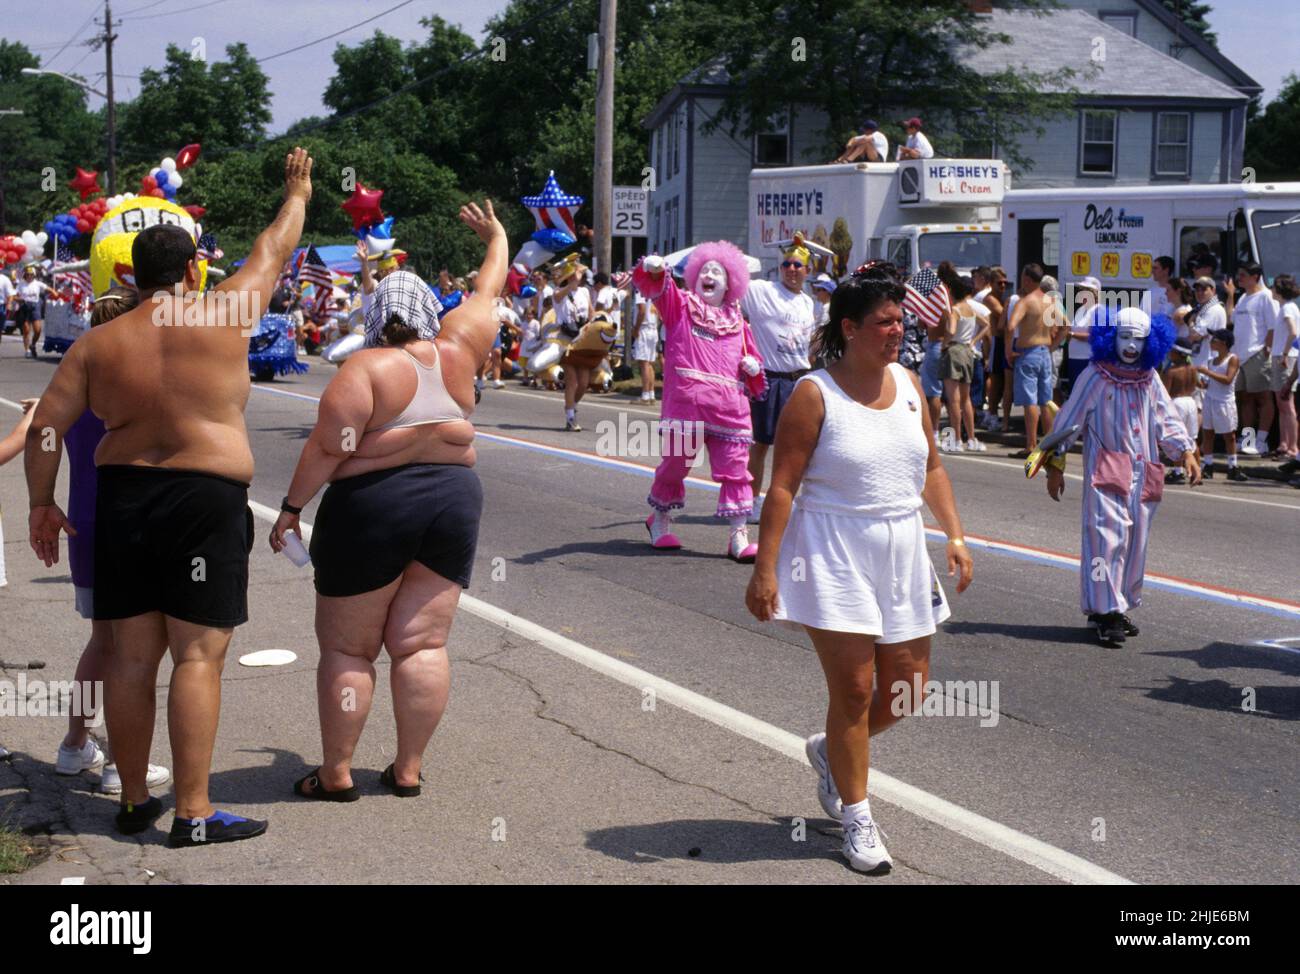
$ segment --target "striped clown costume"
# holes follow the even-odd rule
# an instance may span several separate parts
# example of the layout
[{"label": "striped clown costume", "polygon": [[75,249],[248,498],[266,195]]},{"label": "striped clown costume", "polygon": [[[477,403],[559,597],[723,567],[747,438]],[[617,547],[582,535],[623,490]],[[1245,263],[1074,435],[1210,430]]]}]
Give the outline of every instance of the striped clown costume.
[{"label": "striped clown costume", "polygon": [[752,561],[757,546],[748,543],[744,525],[753,508],[752,480],[747,467],[752,434],[749,397],[762,395],[765,383],[757,347],[738,305],[748,286],[749,274],[743,253],[727,242],[699,244],[691,253],[684,270],[688,290],[681,290],[663,269],[648,270],[644,261],[632,272],[636,288],[658,308],[664,331],[664,383],[660,426],[663,457],[657,469],[647,503],[656,511],[647,523],[655,548],[681,547],[670,531],[669,512],[685,505],[685,479],[701,446],[707,449],[713,479],[720,485],[716,515],[732,523],[732,544],[727,553],[735,560]]},{"label": "striped clown costume", "polygon": [[[1192,431],[1186,429],[1156,370],[1175,340],[1174,324],[1163,314],[1150,319],[1136,308],[1126,308],[1113,317],[1100,307],[1091,329],[1091,361],[1053,422],[1053,429],[1066,430],[1078,424],[1079,432],[1059,445],[1063,451],[1079,436],[1083,436],[1083,482],[1081,568],[1081,609],[1086,615],[1120,613],[1140,605],[1149,532],[1163,492],[1165,467],[1160,463],[1160,451],[1176,462],[1195,447]],[[1143,347],[1141,331],[1148,330]]]}]

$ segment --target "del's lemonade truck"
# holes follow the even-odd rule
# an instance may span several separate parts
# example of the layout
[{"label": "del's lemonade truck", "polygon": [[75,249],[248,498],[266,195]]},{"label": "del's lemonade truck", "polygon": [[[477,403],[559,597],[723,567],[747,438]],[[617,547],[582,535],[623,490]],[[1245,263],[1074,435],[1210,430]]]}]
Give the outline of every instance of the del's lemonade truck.
[{"label": "del's lemonade truck", "polygon": [[1221,272],[1231,274],[1240,262],[1253,259],[1261,264],[1268,280],[1281,273],[1300,274],[1300,182],[1280,183],[1230,183],[1159,186],[1017,190],[1007,193],[1003,201],[1002,263],[1014,281],[1018,269],[1031,262],[1039,263],[1063,284],[1089,276],[1098,278],[1105,292],[1131,293],[1152,287],[1152,262],[1161,255],[1174,258],[1178,275],[1189,275],[1192,256],[1212,253]]},{"label": "del's lemonade truck", "polygon": [[781,255],[772,245],[801,231],[806,238],[833,251],[834,258],[815,258],[813,270],[841,277],[869,258],[887,258],[910,272],[948,260],[963,271],[997,263],[1000,257],[999,207],[1010,184],[1010,172],[1000,159],[930,159],[885,163],[857,163],[753,169],[749,178],[748,252],[762,261],[765,276],[773,277]]}]

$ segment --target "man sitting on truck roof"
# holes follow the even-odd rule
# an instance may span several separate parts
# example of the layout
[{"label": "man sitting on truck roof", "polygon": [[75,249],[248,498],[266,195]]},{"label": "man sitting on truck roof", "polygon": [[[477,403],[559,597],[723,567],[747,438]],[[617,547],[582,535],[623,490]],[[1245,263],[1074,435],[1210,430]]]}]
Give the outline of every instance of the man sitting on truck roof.
[{"label": "man sitting on truck roof", "polygon": [[855,136],[848,141],[842,154],[834,160],[834,163],[845,163],[857,161],[882,162],[888,161],[888,139],[879,129],[875,120],[867,120],[862,123],[861,134]]},{"label": "man sitting on truck roof", "polygon": [[934,151],[928,139],[921,131],[922,123],[920,117],[912,117],[903,123],[908,135],[906,144],[898,149],[899,159],[928,159],[934,157]]}]

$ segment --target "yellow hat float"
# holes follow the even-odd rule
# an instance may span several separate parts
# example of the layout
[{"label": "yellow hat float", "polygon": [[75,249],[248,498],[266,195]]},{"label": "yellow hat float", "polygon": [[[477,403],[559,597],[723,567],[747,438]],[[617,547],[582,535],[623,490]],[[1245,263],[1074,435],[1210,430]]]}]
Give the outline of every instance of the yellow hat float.
[{"label": "yellow hat float", "polygon": [[[132,245],[136,235],[146,228],[162,224],[176,225],[186,229],[197,242],[200,232],[198,225],[188,212],[171,201],[150,196],[135,196],[127,199],[105,214],[94,231],[90,254],[90,268],[94,295],[100,296],[115,284],[134,288],[134,276],[132,262]],[[199,290],[204,288],[207,276],[207,260],[200,260],[198,266],[200,275]]]}]

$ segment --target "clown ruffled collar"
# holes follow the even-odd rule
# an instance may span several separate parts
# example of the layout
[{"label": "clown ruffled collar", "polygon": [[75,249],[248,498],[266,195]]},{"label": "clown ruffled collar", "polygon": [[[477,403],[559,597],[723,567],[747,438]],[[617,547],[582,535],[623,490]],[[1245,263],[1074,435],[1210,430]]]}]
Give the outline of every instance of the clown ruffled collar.
[{"label": "clown ruffled collar", "polygon": [[1152,373],[1151,369],[1132,368],[1126,367],[1113,362],[1099,361],[1094,361],[1093,365],[1098,368],[1106,379],[1116,384],[1123,385],[1141,385],[1149,383]]},{"label": "clown ruffled collar", "polygon": [[733,302],[728,306],[715,307],[708,304],[695,292],[681,289],[682,296],[686,304],[692,325],[720,337],[730,336],[741,331],[744,320],[737,303]]}]

